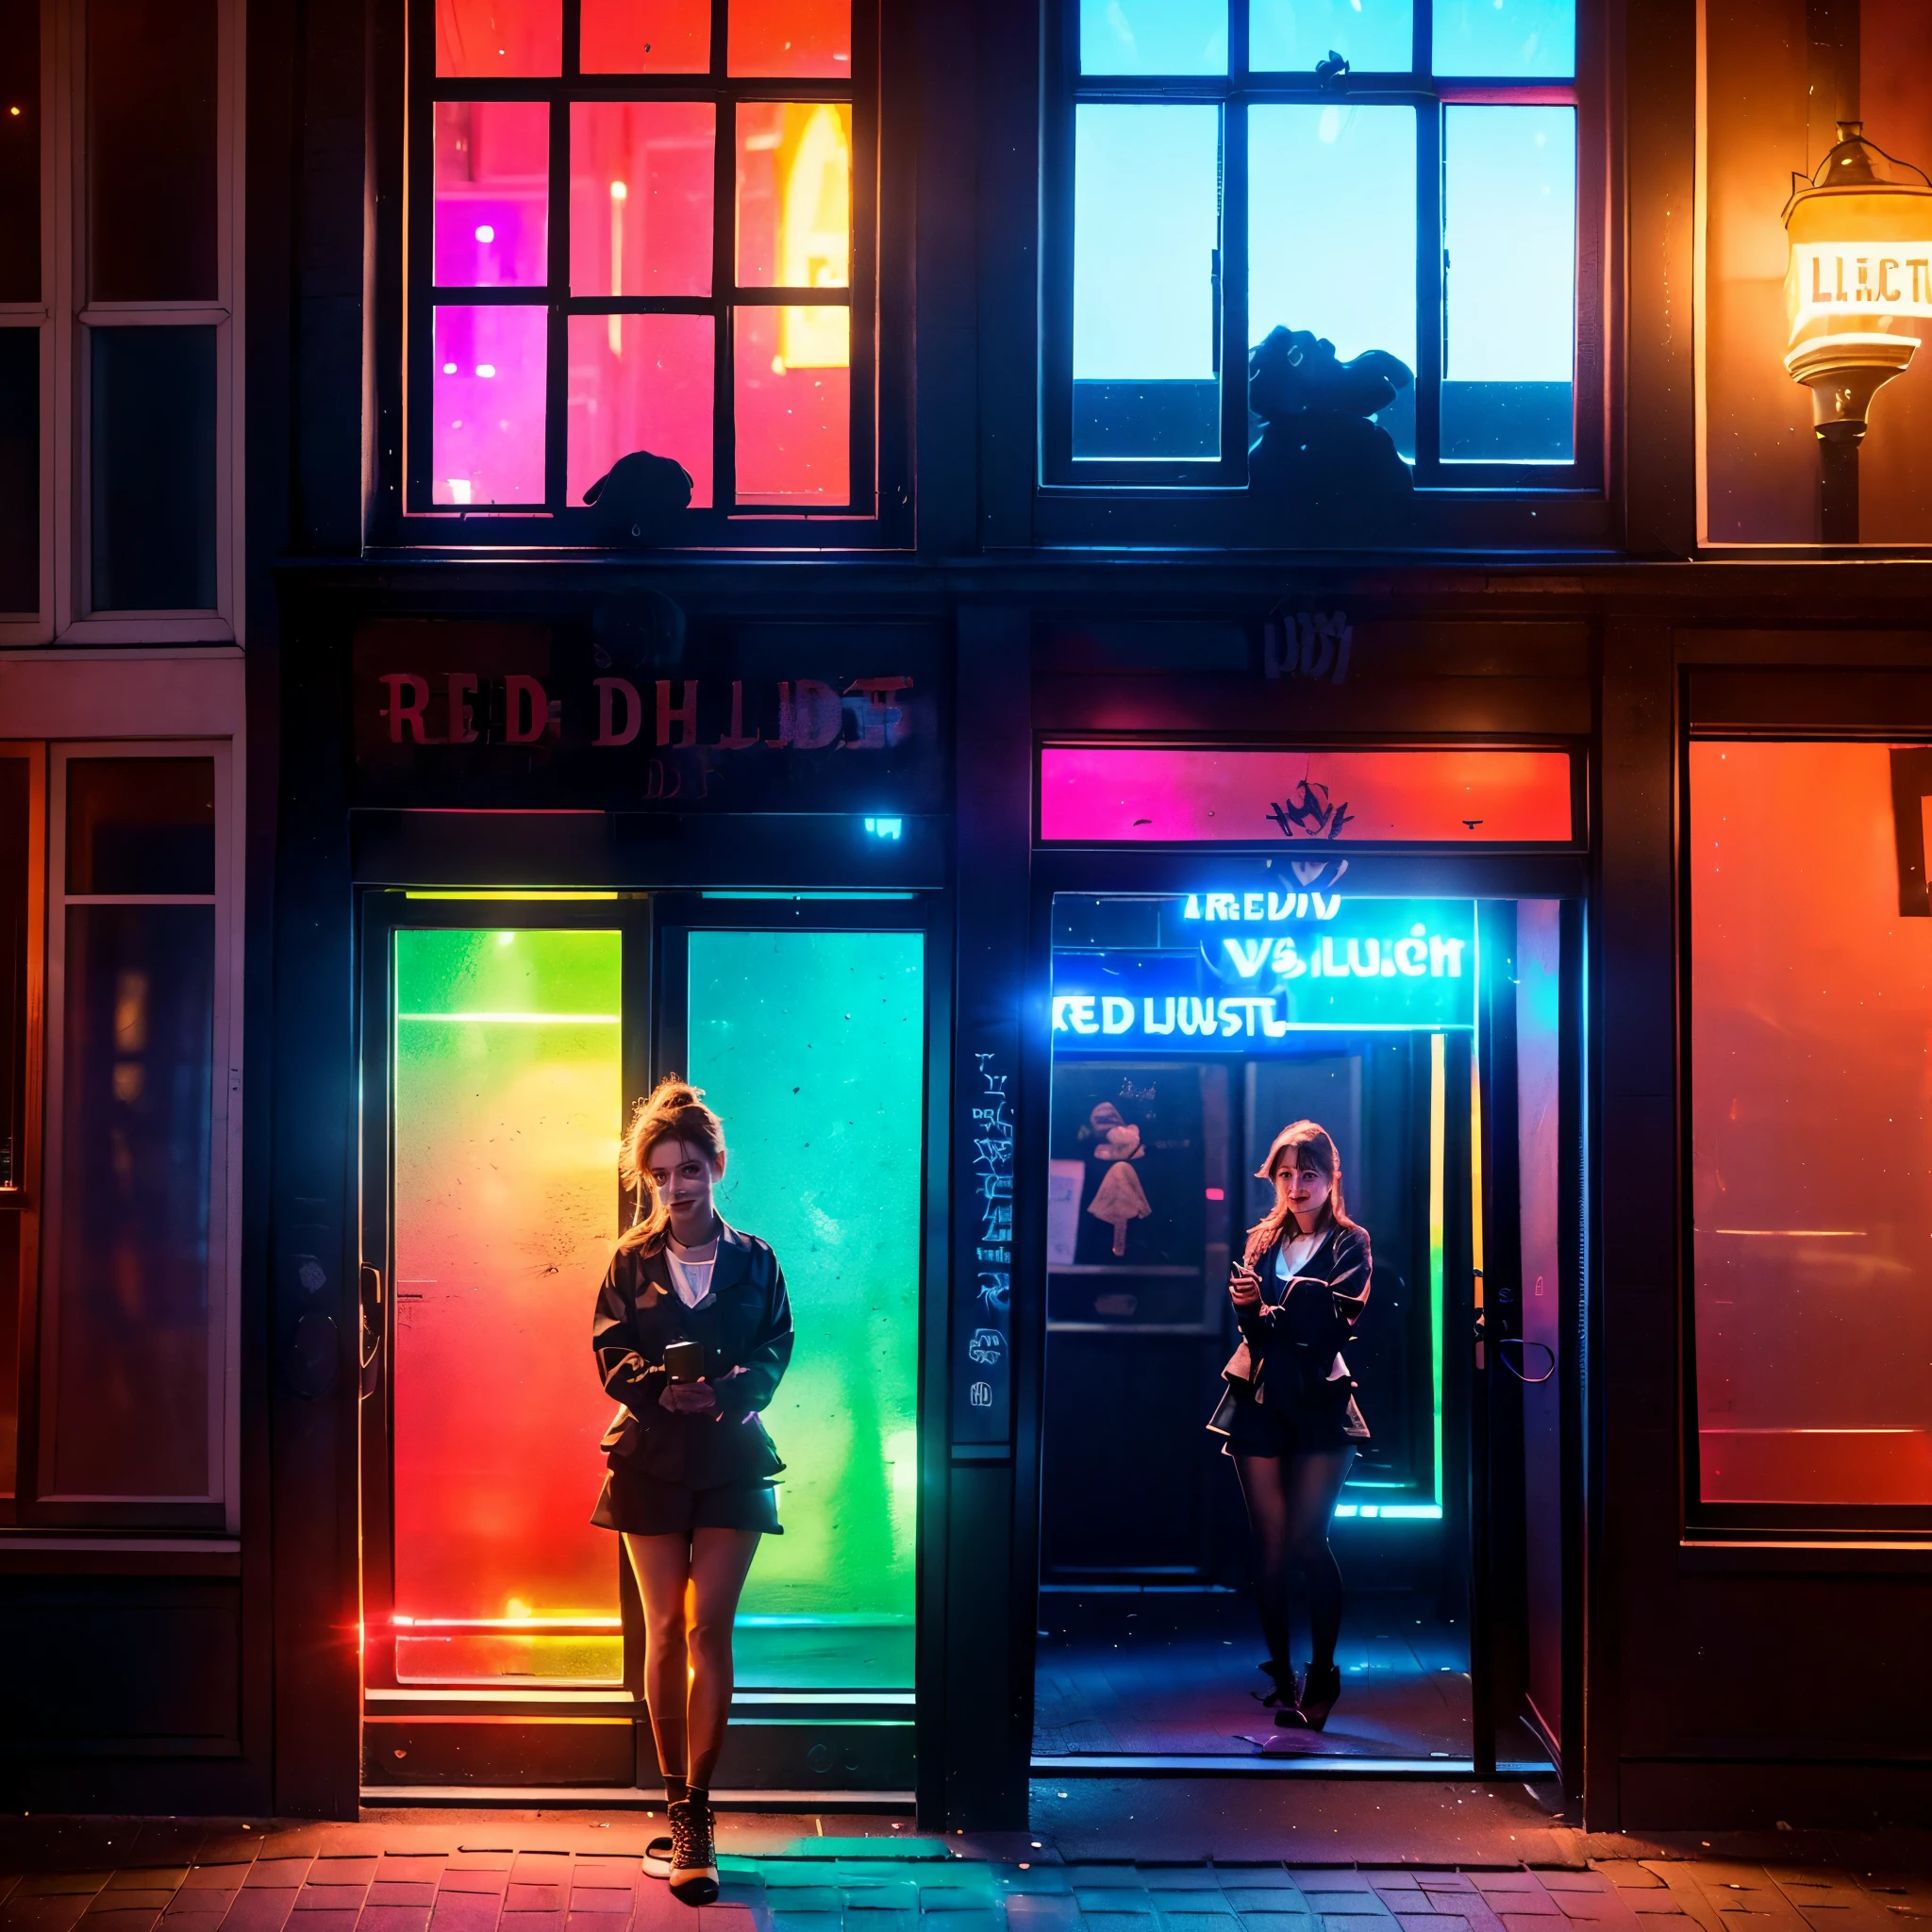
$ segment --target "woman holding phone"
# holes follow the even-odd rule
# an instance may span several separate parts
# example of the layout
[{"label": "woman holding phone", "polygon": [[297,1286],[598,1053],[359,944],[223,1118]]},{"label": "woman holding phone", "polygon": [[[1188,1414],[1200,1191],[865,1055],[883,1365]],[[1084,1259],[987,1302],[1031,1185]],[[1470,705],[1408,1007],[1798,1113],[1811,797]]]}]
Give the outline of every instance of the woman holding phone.
[{"label": "woman holding phone", "polygon": [[[1208,1427],[1224,1437],[1224,1452],[1235,1460],[1251,1529],[1261,1621],[1274,1690],[1264,1699],[1280,1725],[1324,1728],[1341,1688],[1335,1655],[1343,1601],[1342,1576],[1326,1538],[1335,1505],[1367,1429],[1353,1396],[1357,1386],[1341,1353],[1368,1303],[1372,1271],[1369,1237],[1344,1208],[1340,1159],[1331,1136],[1316,1123],[1304,1119],[1278,1133],[1257,1174],[1276,1191],[1273,1209],[1252,1229],[1229,1290],[1242,1340],[1223,1373],[1226,1390]],[[1291,1575],[1302,1580],[1311,1631],[1312,1659],[1299,1687],[1290,1656]]]},{"label": "woman holding phone", "polygon": [[780,1533],[773,1480],[784,1467],[758,1418],[774,1393],[791,1355],[793,1333],[784,1275],[769,1244],[723,1223],[712,1198],[727,1161],[722,1124],[691,1085],[670,1076],[639,1105],[620,1153],[620,1175],[638,1204],[598,1293],[592,1342],[605,1389],[622,1405],[603,1441],[609,1470],[592,1522],[621,1533],[641,1598],[646,1636],[644,1687],[658,1755],[665,1776],[672,1834],[650,1844],[644,1864],[685,1904],[707,1905],[719,1895],[709,1786],[724,1738],[733,1691],[732,1624],[760,1535]]}]

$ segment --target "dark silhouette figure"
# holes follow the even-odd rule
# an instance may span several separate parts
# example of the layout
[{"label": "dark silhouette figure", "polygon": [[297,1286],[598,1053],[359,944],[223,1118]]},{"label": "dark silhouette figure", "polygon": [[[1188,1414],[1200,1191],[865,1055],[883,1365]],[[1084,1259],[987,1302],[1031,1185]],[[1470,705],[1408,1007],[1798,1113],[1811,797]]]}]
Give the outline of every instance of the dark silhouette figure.
[{"label": "dark silhouette figure", "polygon": [[1368,351],[1347,362],[1339,361],[1331,341],[1278,325],[1250,353],[1249,407],[1265,426],[1249,458],[1252,489],[1282,502],[1298,541],[1384,541],[1406,538],[1412,524],[1413,482],[1389,433],[1366,418],[1388,407],[1413,377],[1408,367],[1385,351]]},{"label": "dark silhouette figure", "polygon": [[665,541],[691,502],[693,485],[689,473],[674,459],[642,450],[625,455],[585,492],[583,502],[595,509],[598,541],[615,547],[646,547]]}]

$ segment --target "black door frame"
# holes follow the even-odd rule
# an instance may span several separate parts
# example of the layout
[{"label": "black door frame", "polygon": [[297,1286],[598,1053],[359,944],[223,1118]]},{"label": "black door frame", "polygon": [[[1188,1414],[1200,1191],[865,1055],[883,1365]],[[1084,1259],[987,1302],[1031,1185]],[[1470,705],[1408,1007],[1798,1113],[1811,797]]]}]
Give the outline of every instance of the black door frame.
[{"label": "black door frame", "polygon": [[[1564,903],[1561,995],[1563,1091],[1566,1108],[1564,1201],[1566,1292],[1576,1297],[1563,1382],[1563,1749],[1552,1754],[1566,1798],[1579,1794],[1585,1588],[1583,1470],[1584,1330],[1589,1291],[1584,1236],[1584,915],[1592,885],[1585,852],[1350,853],[1352,896],[1469,898],[1478,902],[1549,899]],[[1027,986],[1021,1046],[1019,1173],[1040,1170],[1050,1137],[1052,907],[1056,893],[1147,896],[1197,891],[1209,868],[1217,890],[1279,887],[1278,853],[1203,847],[1036,848],[1031,856]],[[1496,1375],[1474,1367],[1475,1337],[1464,1329],[1463,1371],[1472,1379],[1470,1449],[1458,1457],[1445,1446],[1445,1499],[1457,1483],[1471,1530],[1471,1639],[1474,1775],[1494,1776],[1498,1768],[1494,1656],[1496,1579],[1487,1537],[1488,1451]],[[1037,1607],[1040,1584],[1041,1486],[1044,1437],[1046,1286],[1044,1208],[1023,1207],[1014,1262],[1017,1460],[1026,1474],[1016,1491],[1016,1563]],[[1470,1253],[1470,1189],[1448,1190],[1444,1259]],[[1032,1735],[1036,1641],[1028,1636],[1013,1674],[1025,1737]],[[1456,1310],[1466,1304],[1452,1281],[1445,1298],[1445,1348],[1457,1340]],[[1496,1117],[1484,1078],[1485,1139]],[[1454,1388],[1458,1352],[1448,1347],[1448,1388]],[[1514,1692],[1506,1722],[1524,1713]],[[1449,1119],[1467,1121],[1467,1111],[1451,1106]],[[1315,1760],[1298,1775],[1323,1775]]]}]

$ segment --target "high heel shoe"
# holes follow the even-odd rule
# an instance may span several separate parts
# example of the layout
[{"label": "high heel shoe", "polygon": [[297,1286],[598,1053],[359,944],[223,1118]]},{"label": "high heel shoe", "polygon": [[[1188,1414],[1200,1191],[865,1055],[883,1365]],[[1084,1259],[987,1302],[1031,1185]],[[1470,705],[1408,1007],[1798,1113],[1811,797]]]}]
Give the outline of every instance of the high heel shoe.
[{"label": "high heel shoe", "polygon": [[1274,1681],[1274,1689],[1267,1694],[1254,1693],[1263,1707],[1274,1712],[1274,1724],[1285,1727],[1303,1727],[1307,1722],[1299,1706],[1295,1675],[1291,1667],[1266,1660],[1259,1667]]},{"label": "high heel shoe", "polygon": [[1342,1688],[1340,1668],[1332,1661],[1324,1667],[1311,1662],[1305,1677],[1299,1701],[1300,1721],[1317,1731],[1323,1730]]}]

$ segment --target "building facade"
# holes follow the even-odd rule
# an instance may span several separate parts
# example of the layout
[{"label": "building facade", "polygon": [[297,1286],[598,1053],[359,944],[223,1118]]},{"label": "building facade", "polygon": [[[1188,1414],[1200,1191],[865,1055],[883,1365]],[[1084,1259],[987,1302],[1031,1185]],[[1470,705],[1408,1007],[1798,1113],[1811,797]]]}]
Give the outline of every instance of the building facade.
[{"label": "building facade", "polygon": [[[591,1510],[605,1407],[585,1346],[592,1289],[625,1214],[613,1157],[628,1103],[669,1070],[707,1088],[733,1140],[724,1211],[774,1240],[792,1278],[801,1349],[768,1419],[790,1468],[740,1626],[741,1695],[722,1781],[766,1803],[898,1803],[946,1827],[1023,1825],[1030,1777],[1199,1768],[1319,1777],[1202,1681],[1187,1707],[1127,1724],[1085,1663],[1137,1618],[1176,1680],[1249,1629],[1239,1496],[1205,1424],[1231,1335],[1222,1289],[1274,1130],[1303,1113],[1333,1127],[1379,1266],[1355,1371],[1374,1431],[1335,1524],[1360,1641],[1421,1630],[1340,1706],[1331,1751],[1389,1772],[1548,1778],[1595,1828],[1916,1820],[1926,1810],[1932,1410],[1923,1307],[1932,648],[1917,602],[1932,475],[1915,436],[1913,158],[1932,155],[1913,8],[1591,0],[1367,6],[399,0],[351,8],[25,0],[11,8],[0,253],[7,524],[0,715],[12,992],[0,1217],[11,1399],[0,1618],[42,1670],[7,1693],[5,1792],[23,1807],[349,1814],[362,1802],[654,1792],[635,1596]],[[1780,210],[1834,164],[1900,196],[1801,258]],[[1902,366],[1874,400],[1816,346],[1827,335]]]}]

